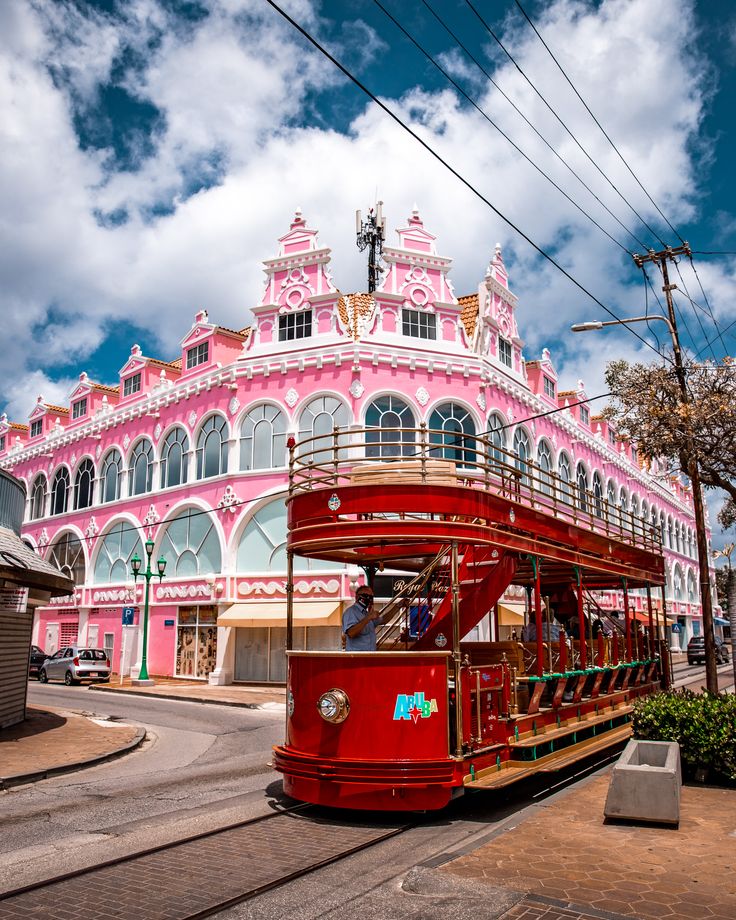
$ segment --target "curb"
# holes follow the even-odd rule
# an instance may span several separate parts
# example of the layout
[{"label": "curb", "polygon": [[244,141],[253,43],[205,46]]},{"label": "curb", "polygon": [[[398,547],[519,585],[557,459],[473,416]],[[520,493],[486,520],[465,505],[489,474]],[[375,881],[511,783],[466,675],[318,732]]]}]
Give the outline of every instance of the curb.
[{"label": "curb", "polygon": [[271,706],[279,706],[285,710],[286,703],[255,703],[182,696],[178,695],[152,692],[140,690],[126,690],[92,683],[88,689],[98,692],[127,695],[133,697],[145,697],[155,699],[162,699],[183,702],[225,706],[255,710],[263,710]]},{"label": "curb", "polygon": [[0,790],[8,789],[14,786],[37,782],[54,776],[81,770],[118,758],[132,751],[140,746],[146,738],[146,729],[141,727],[137,729],[136,736],[129,742],[117,749],[105,754],[77,762],[23,774],[15,774],[0,778]]}]

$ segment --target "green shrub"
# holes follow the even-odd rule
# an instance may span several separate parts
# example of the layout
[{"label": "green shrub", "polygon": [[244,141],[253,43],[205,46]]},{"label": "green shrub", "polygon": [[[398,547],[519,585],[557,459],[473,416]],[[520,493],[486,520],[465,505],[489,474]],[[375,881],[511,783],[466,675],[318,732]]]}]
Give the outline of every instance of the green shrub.
[{"label": "green shrub", "polygon": [[681,759],[686,775],[700,768],[709,769],[729,780],[736,781],[736,694],[700,694],[684,689],[679,691],[659,693],[637,700],[634,707],[633,722],[634,737],[649,740],[674,741],[679,742]]}]

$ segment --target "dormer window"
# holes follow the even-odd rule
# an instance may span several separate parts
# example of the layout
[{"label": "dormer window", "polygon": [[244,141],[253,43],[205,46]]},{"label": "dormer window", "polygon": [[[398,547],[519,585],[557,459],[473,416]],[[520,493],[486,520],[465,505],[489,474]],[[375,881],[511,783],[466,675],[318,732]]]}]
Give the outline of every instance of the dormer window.
[{"label": "dormer window", "polygon": [[4,451],[5,450],[6,442],[6,437],[7,436],[4,435],[0,436],[0,452]]},{"label": "dormer window", "polygon": [[512,347],[510,342],[500,336],[498,341],[499,351],[499,359],[504,365],[510,368],[512,367]]},{"label": "dormer window", "polygon": [[186,357],[186,369],[188,370],[207,362],[209,358],[209,342],[205,341],[187,350]]},{"label": "dormer window", "polygon": [[86,397],[74,403],[72,407],[72,419],[78,419],[86,416],[88,403],[88,402]]},{"label": "dormer window", "polygon": [[611,445],[614,446],[616,445],[617,439],[615,431],[609,428],[608,435],[608,440]]},{"label": "dormer window", "polygon": [[544,394],[551,399],[555,400],[555,384],[553,380],[544,375],[543,380]]},{"label": "dormer window", "polygon": [[42,434],[43,426],[43,420],[39,419],[31,423],[30,430],[30,436],[31,438],[39,436]]},{"label": "dormer window", "polygon": [[580,420],[582,424],[586,425],[586,426],[590,424],[590,413],[588,408],[584,406],[580,406]]},{"label": "dormer window", "polygon": [[302,338],[310,337],[312,334],[312,310],[307,310],[299,313],[290,313],[279,316],[279,320],[278,337],[279,341],[289,341]]},{"label": "dormer window", "polygon": [[[141,373],[139,372],[124,380],[123,385],[123,397],[127,397],[141,391]],[[206,345],[209,343],[203,343]]]},{"label": "dormer window", "polygon": [[632,445],[631,450],[631,457],[634,464],[638,463],[638,452],[637,448]]},{"label": "dormer window", "polygon": [[402,331],[404,335],[424,339],[436,340],[437,336],[436,323],[436,314],[424,313],[412,309],[404,308],[402,311]]}]

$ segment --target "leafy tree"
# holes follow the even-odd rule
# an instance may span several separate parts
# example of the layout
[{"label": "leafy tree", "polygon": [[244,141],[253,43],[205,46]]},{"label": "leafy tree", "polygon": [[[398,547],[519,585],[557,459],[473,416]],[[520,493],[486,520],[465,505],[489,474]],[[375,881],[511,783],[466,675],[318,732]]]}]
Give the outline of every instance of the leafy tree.
[{"label": "leafy tree", "polygon": [[640,454],[649,461],[663,458],[671,463],[671,470],[687,474],[690,455],[697,461],[703,487],[725,489],[730,499],[729,506],[736,502],[736,363],[726,358],[722,364],[691,363],[686,366],[689,401],[684,403],[674,367],[667,365],[630,364],[622,360],[609,363],[606,372],[606,379],[613,399],[605,413],[614,423],[619,434],[636,442]]}]

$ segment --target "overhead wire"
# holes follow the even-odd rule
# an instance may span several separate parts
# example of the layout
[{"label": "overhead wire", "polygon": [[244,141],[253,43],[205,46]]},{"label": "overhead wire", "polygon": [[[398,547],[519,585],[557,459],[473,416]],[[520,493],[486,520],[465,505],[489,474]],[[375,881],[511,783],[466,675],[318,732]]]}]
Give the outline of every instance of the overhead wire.
[{"label": "overhead wire", "polygon": [[602,200],[579,174],[543,135],[495,80],[483,65],[426,0],[421,1],[432,15],[458,46],[475,65],[500,94],[518,114],[529,127],[560,162],[624,231],[641,246],[646,248],[646,244],[636,236]]},{"label": "overhead wire", "polygon": [[[680,270],[679,261],[675,258],[674,264],[683,289],[683,293],[690,304],[699,326],[703,339],[707,340],[708,334],[706,331],[697,309],[695,301],[691,298],[685,281]],[[719,361],[712,346],[710,348],[714,360]],[[720,333],[716,324],[716,331]],[[712,314],[710,319],[713,319]],[[700,305],[697,306],[701,309]]]},{"label": "overhead wire", "polygon": [[[664,246],[666,245],[659,234],[648,223],[642,215],[638,212],[596,162],[577,138],[565,122],[527,75],[476,8],[471,0],[465,0],[466,4],[472,11],[492,38],[496,42],[531,88],[589,161],[624,203],[628,207],[650,234]],[[647,246],[643,248],[651,248]]]},{"label": "overhead wire", "polygon": [[401,23],[394,16],[379,0],[373,1],[387,17],[445,78],[502,137],[542,176],[574,207],[590,221],[607,237],[627,254],[631,255],[631,251],[612,235],[567,193],[540,167],[511,138],[472,98],[462,87]]},{"label": "overhead wire", "polygon": [[720,330],[719,326],[709,302],[698,272],[697,271],[691,252],[689,259],[691,266],[706,304],[707,310],[718,333],[725,353],[727,353],[728,350]]},{"label": "overhead wire", "polygon": [[636,175],[616,145],[583,98],[559,62],[518,0],[515,0],[516,5],[546,50],[577,97],[618,156],[623,164],[672,232],[677,236],[681,243],[686,242],[665,215]]},{"label": "overhead wire", "polygon": [[[382,101],[345,66],[338,60],[314,37],[273,0],[265,1],[288,22],[314,47],[338,68],[342,73],[456,178],[476,197],[489,207],[501,220],[530,245],[534,250],[559,271],[576,287],[615,320],[620,321],[620,317],[567,271],[559,262],[536,243],[504,214],[467,179],[440,155],[436,150],[401,119],[387,104]],[[634,330],[627,326],[632,335],[661,357],[654,346]]]}]

